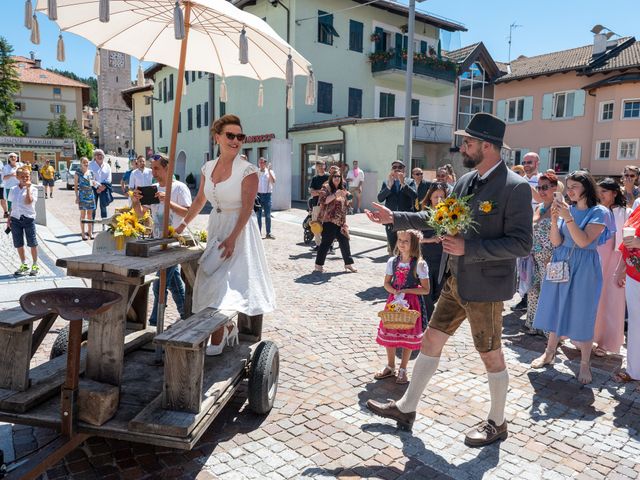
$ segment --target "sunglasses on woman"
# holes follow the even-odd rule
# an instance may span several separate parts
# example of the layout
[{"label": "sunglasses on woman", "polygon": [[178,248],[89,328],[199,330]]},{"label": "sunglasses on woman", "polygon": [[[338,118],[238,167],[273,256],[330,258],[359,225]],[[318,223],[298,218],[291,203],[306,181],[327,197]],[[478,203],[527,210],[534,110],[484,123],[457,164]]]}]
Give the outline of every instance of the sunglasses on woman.
[{"label": "sunglasses on woman", "polygon": [[537,187],[536,185],[536,190],[539,191],[546,191],[554,187],[551,185],[538,185]]},{"label": "sunglasses on woman", "polygon": [[332,178],[336,178],[340,179],[343,178],[339,175],[333,175]]},{"label": "sunglasses on woman", "polygon": [[225,132],[226,139],[233,140],[237,138],[238,141],[242,142],[245,140],[246,136],[244,133],[236,134],[229,132]]}]

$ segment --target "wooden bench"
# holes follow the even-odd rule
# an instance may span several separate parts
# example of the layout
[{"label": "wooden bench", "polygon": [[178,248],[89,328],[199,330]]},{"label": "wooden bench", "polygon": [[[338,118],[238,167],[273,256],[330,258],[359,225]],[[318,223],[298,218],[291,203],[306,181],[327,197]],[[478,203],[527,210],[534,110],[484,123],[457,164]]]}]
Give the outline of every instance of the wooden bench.
[{"label": "wooden bench", "polygon": [[170,329],[155,337],[154,342],[163,346],[165,350],[163,391],[162,396],[162,408],[166,409],[196,413],[200,411],[202,400],[202,392],[205,349],[209,337],[215,331],[237,315],[235,311],[220,311],[212,308],[208,308],[182,321],[177,321]]},{"label": "wooden bench", "polygon": [[[19,391],[26,391],[29,387],[29,366],[31,358],[43,340],[45,336],[57,318],[57,314],[49,314],[42,316],[30,315],[23,311],[21,307],[17,306],[12,308],[0,311],[0,389]],[[33,322],[41,320],[34,334],[33,330]]]}]

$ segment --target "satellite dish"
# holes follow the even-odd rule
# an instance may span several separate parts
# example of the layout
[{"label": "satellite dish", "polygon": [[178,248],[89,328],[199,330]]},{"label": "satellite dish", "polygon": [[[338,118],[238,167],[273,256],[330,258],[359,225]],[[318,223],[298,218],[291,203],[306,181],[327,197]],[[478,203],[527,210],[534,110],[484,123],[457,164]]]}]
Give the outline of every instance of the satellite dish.
[{"label": "satellite dish", "polygon": [[591,30],[591,32],[595,34],[599,34],[600,32],[606,28],[606,27],[600,24],[596,24]]}]

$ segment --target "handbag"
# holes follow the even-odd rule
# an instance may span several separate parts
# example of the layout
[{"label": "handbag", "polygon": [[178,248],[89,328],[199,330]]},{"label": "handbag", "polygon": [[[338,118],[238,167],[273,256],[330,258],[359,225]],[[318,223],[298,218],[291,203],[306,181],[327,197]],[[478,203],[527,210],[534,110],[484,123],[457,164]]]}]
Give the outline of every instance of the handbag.
[{"label": "handbag", "polygon": [[547,264],[546,271],[545,280],[556,283],[565,283],[569,281],[570,273],[569,265],[568,261],[572,254],[575,247],[575,243],[572,248],[568,257],[564,261],[550,262]]},{"label": "handbag", "polygon": [[261,209],[262,207],[259,196],[257,194],[254,200],[254,204],[253,209],[255,213],[258,213]]}]

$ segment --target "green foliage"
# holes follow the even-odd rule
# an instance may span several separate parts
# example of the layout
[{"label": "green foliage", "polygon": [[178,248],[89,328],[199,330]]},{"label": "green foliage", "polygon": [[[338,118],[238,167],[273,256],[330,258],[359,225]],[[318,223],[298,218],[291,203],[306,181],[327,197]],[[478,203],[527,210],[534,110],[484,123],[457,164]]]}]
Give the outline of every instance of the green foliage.
[{"label": "green foliage", "polygon": [[8,126],[6,134],[9,136],[18,137],[22,137],[26,135],[26,130],[25,132],[24,123],[20,120],[16,119],[12,119],[8,121]]},{"label": "green foliage", "polygon": [[84,78],[79,76],[72,72],[64,70],[52,69],[51,71],[57,73],[66,77],[89,85],[90,87],[90,95],[89,106],[92,108],[98,108],[98,88],[97,79],[94,77],[90,77]]},{"label": "green foliage", "polygon": [[4,37],[0,36],[0,135],[12,135],[18,131],[24,135],[22,128],[18,130],[18,126],[13,120],[13,116],[15,112],[15,106],[13,98],[20,88],[20,84],[18,74],[15,67],[16,61],[11,58],[13,48]]},{"label": "green foliage", "polygon": [[85,156],[88,158],[92,158],[93,154],[93,145],[85,135],[75,119],[71,122],[69,122],[64,114],[61,114],[58,118],[49,122],[47,126],[47,130],[45,136],[51,138],[71,138],[75,141],[76,147],[76,153],[77,157]]}]

